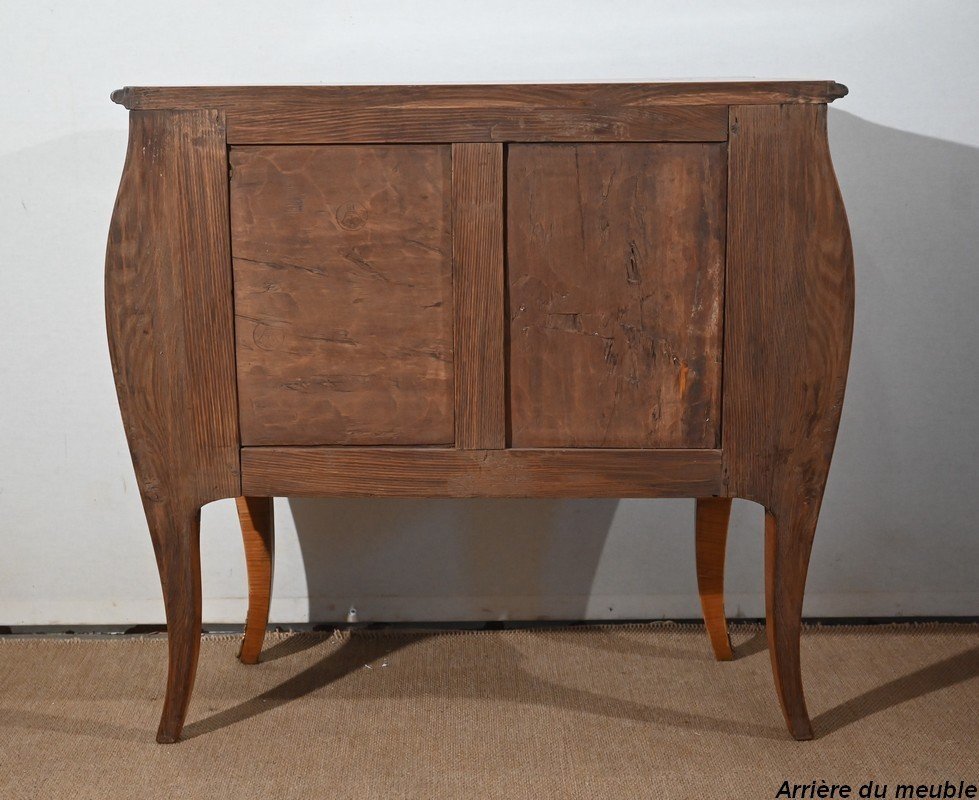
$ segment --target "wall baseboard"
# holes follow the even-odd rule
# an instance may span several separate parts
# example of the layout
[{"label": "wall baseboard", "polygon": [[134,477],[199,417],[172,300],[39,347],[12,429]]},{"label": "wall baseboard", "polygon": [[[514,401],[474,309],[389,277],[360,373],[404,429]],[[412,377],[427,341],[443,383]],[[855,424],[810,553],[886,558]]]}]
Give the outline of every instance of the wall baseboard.
[{"label": "wall baseboard", "polygon": [[[287,633],[330,632],[336,630],[469,630],[475,631],[561,628],[592,625],[623,626],[661,623],[674,626],[703,626],[700,618],[680,619],[578,620],[547,620],[469,621],[455,622],[433,621],[354,623],[336,622],[298,622],[270,624],[270,631]],[[39,626],[0,626],[0,636],[88,636],[106,638],[121,636],[155,636],[166,632],[166,625],[103,626],[95,625],[43,625]],[[961,616],[937,616],[841,617],[804,617],[804,625],[811,627],[859,627],[889,625],[922,625],[926,624],[979,625],[979,615]],[[204,626],[204,635],[241,634],[243,625],[234,623],[211,623]],[[764,618],[745,618],[731,621],[731,629],[736,632],[739,627],[757,627],[764,624]]]}]

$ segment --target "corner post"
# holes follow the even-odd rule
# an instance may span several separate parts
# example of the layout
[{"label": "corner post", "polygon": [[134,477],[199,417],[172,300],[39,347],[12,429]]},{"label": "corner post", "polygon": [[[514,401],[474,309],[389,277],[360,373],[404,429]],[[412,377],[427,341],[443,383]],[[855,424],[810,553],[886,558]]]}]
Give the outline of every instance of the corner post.
[{"label": "corner post", "polygon": [[179,738],[193,686],[201,626],[199,542],[200,507],[210,501],[240,495],[240,457],[235,379],[226,142],[223,113],[210,110],[131,111],[129,147],[110,228],[106,259],[105,294],[108,341],[119,404],[159,568],[167,618],[169,657],[167,695],[157,741],[172,742]]},{"label": "corner post", "polygon": [[730,107],[728,252],[726,277],[722,449],[726,494],[758,502],[766,508],[766,597],[768,637],[776,686],[790,732],[798,739],[812,738],[812,731],[803,696],[799,644],[803,594],[812,542],[839,424],[849,360],[854,308],[853,260],[847,219],[830,158],[824,102]]}]

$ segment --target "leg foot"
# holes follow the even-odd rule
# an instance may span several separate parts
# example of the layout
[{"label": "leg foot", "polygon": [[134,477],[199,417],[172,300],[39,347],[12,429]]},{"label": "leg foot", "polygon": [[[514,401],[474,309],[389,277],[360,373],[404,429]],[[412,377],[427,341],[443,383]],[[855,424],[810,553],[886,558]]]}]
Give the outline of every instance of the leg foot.
[{"label": "leg foot", "polygon": [[201,582],[199,542],[200,508],[179,507],[175,504],[149,502],[146,511],[161,579],[167,623],[168,671],[166,694],[156,740],[161,743],[172,743],[178,741],[184,724],[194,684],[199,654],[201,631]]},{"label": "leg foot", "polygon": [[272,584],[274,557],[274,523],[272,497],[239,497],[236,501],[244,544],[248,577],[249,599],[244,635],[238,657],[243,664],[258,664],[268,621]]},{"label": "leg foot", "polygon": [[715,657],[719,661],[731,661],[734,656],[730,641],[724,609],[724,571],[726,544],[731,503],[731,498],[697,498],[696,505],[696,567],[700,599],[705,623]]},{"label": "leg foot", "polygon": [[813,739],[813,733],[803,693],[800,659],[800,639],[803,596],[815,525],[814,515],[809,519],[805,513],[766,510],[765,539],[766,606],[766,629],[776,689],[788,729],[796,740]]}]

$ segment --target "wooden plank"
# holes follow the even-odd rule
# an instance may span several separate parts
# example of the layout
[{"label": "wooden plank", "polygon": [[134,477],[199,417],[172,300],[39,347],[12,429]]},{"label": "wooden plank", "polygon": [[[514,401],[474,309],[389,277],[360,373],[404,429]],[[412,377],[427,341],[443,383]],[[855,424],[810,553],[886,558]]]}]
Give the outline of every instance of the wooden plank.
[{"label": "wooden plank", "polygon": [[507,218],[511,445],[518,447],[717,447],[720,415],[721,310],[724,257],[726,160],[723,144],[579,144],[575,145],[513,145],[508,151]]},{"label": "wooden plank", "polygon": [[232,148],[231,213],[235,284],[235,304],[242,443],[255,445],[360,444],[451,444],[454,440],[453,397],[452,289],[449,146],[296,146]]},{"label": "wooden plank", "polygon": [[445,108],[450,109],[499,107],[503,108],[552,107],[595,109],[673,105],[703,105],[805,103],[825,103],[847,95],[846,87],[832,80],[812,81],[669,82],[657,83],[571,84],[326,86],[125,87],[112,93],[112,100],[129,108],[220,108],[232,113],[249,108],[260,108],[267,113],[284,113],[358,108]]},{"label": "wooden plank", "polygon": [[506,444],[505,417],[503,213],[503,145],[483,144],[454,144],[452,148],[453,262],[455,326],[455,396],[456,446],[465,449],[484,449],[503,448]]},{"label": "wooden plank", "polygon": [[732,107],[729,170],[729,245],[724,353],[723,441],[726,493],[761,503],[766,509],[766,627],[776,687],[789,730],[797,740],[813,738],[802,687],[799,640],[804,589],[813,539],[840,418],[848,366],[853,323],[854,287],[853,261],[847,221],[828,150],[825,106]]},{"label": "wooden plank", "polygon": [[236,108],[229,118],[228,137],[231,144],[274,143],[418,142],[529,142],[552,141],[725,141],[727,134],[727,107],[721,105],[594,109],[551,107],[525,109],[517,108],[455,107],[359,108],[355,105],[344,109],[311,107],[298,111],[267,110],[253,107]]},{"label": "wooden plank", "polygon": [[262,495],[353,497],[686,497],[716,495],[721,487],[719,450],[577,450],[543,449],[471,450],[428,448],[284,448],[262,447],[242,449],[244,493]]},{"label": "wooden plank", "polygon": [[223,115],[218,111],[131,112],[129,149],[111,224],[106,258],[105,293],[109,348],[120,406],[144,502],[163,503],[173,500],[198,506],[211,500],[239,495],[239,462],[231,300],[232,282],[228,235],[227,163]]}]

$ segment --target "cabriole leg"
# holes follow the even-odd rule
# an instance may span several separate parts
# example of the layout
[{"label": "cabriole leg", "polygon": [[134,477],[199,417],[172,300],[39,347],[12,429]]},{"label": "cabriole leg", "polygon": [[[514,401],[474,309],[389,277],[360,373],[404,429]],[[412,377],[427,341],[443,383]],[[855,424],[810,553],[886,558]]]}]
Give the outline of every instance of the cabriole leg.
[{"label": "cabriole leg", "polygon": [[199,536],[200,528],[200,507],[175,503],[155,503],[148,501],[146,512],[160,575],[167,623],[168,671],[166,694],[157,736],[159,743],[173,743],[179,739],[185,720],[193,688],[199,655],[201,632],[201,578]]},{"label": "cabriole leg", "polygon": [[696,567],[699,593],[705,624],[716,659],[720,661],[732,660],[733,656],[724,609],[724,575],[726,544],[731,503],[731,498],[713,497],[696,499]]},{"label": "cabriole leg", "polygon": [[243,497],[236,499],[244,545],[248,578],[248,609],[243,640],[238,655],[243,664],[258,664],[268,621],[271,596],[274,560],[274,523],[272,497]]},{"label": "cabriole leg", "polygon": [[813,739],[813,733],[803,692],[800,659],[800,639],[803,598],[809,559],[816,525],[815,515],[792,510],[766,509],[765,539],[766,609],[766,630],[776,689],[786,722],[792,736],[798,740]]}]

